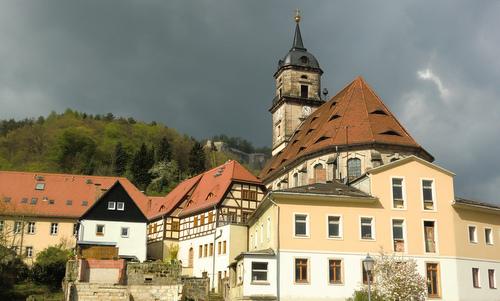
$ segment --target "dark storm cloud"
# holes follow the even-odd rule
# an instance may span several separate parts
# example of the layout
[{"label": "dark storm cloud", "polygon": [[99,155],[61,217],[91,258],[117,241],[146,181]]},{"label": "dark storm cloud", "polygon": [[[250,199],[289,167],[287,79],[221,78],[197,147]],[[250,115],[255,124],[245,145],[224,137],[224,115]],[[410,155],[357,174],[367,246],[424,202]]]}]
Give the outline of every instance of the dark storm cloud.
[{"label": "dark storm cloud", "polygon": [[500,36],[496,32],[500,25],[500,3],[491,1],[392,1],[385,4],[378,1],[226,1],[30,1],[1,1],[0,9],[0,118],[22,118],[48,114],[52,110],[59,111],[70,108],[91,113],[111,112],[148,121],[157,120],[199,139],[220,133],[245,137],[260,145],[269,144],[271,138],[269,106],[273,95],[273,76],[277,60],[287,52],[291,43],[293,27],[292,13],[298,6],[303,12],[302,32],[305,45],[318,59],[324,72],[323,84],[333,94],[358,75],[363,75],[418,141],[435,156],[439,164],[457,173],[456,190],[458,194],[500,202],[499,118],[500,104]]}]

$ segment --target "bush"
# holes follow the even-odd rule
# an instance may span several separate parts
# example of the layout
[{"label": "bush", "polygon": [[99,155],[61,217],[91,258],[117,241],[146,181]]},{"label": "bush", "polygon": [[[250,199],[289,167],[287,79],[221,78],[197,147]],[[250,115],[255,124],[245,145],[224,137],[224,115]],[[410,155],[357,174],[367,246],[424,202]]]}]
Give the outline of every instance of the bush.
[{"label": "bush", "polygon": [[0,293],[12,288],[15,283],[22,281],[26,278],[27,273],[28,269],[27,265],[17,256],[15,252],[9,249],[4,246],[0,245]]},{"label": "bush", "polygon": [[54,288],[59,287],[65,275],[66,263],[69,258],[72,251],[64,249],[61,245],[56,247],[49,247],[44,250],[38,254],[36,261],[32,268],[32,278],[35,282],[46,284]]},{"label": "bush", "polygon": [[[367,290],[363,289],[361,290],[355,291],[352,298],[348,298],[347,301],[368,301],[368,294]],[[373,289],[371,292],[371,300],[374,301],[384,301],[384,299],[378,295],[379,294],[375,291]]]}]

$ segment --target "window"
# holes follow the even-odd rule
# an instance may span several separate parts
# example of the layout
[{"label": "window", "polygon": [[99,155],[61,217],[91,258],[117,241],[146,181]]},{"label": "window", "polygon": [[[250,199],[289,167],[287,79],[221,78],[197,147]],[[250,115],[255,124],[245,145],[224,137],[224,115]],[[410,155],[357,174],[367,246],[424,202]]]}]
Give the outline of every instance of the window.
[{"label": "window", "polygon": [[199,258],[201,258],[203,254],[203,246],[201,245],[199,245]]},{"label": "window", "polygon": [[209,252],[209,256],[213,256],[213,253],[214,247],[213,243],[210,243]]},{"label": "window", "polygon": [[493,243],[493,233],[491,228],[485,228],[485,240],[486,244],[492,245]]},{"label": "window", "polygon": [[10,197],[4,197],[3,199],[5,203],[10,203],[11,199]]},{"label": "window", "polygon": [[51,235],[57,235],[58,233],[58,223],[51,223],[50,234]]},{"label": "window", "polygon": [[82,206],[88,206],[88,201],[84,200],[82,202]]},{"label": "window", "polygon": [[468,226],[469,242],[473,243],[477,243],[477,230],[476,226]]},{"label": "window", "polygon": [[4,228],[4,221],[2,220],[0,220],[0,232],[3,232]]},{"label": "window", "polygon": [[404,220],[392,220],[392,224],[393,242],[393,250],[396,252],[404,252],[405,250],[404,235]]},{"label": "window", "polygon": [[292,187],[298,187],[299,185],[299,178],[298,173],[294,173],[296,174],[293,174],[293,184],[294,186]]},{"label": "window", "polygon": [[125,206],[124,202],[117,202],[117,210],[124,211]]},{"label": "window", "polygon": [[249,189],[243,189],[242,192],[242,199],[249,200],[257,200],[257,191],[247,190]]},{"label": "window", "polygon": [[495,289],[496,287],[495,274],[495,270],[493,269],[488,269],[489,288],[491,289]]},{"label": "window", "polygon": [[366,217],[362,217],[361,220],[361,239],[374,239],[373,226],[373,218]]},{"label": "window", "polygon": [[479,270],[479,268],[472,268],[472,273],[473,287],[476,288],[480,288]]},{"label": "window", "polygon": [[16,234],[21,233],[22,227],[22,223],[19,221],[15,221],[14,226],[14,232],[13,230],[14,234]]},{"label": "window", "polygon": [[267,281],[268,267],[268,263],[266,262],[252,262],[251,266],[252,270],[252,282],[265,281]]},{"label": "window", "polygon": [[367,284],[368,282],[368,276],[370,280],[371,285],[372,283],[373,285],[373,275],[371,272],[369,275],[365,268],[363,262],[361,262],[362,270],[362,280],[363,284]]},{"label": "window", "polygon": [[30,204],[32,205],[36,205],[38,199],[36,198],[32,198]]},{"label": "window", "polygon": [[49,204],[52,205],[56,202],[55,201],[51,199],[50,201],[49,199]]},{"label": "window", "polygon": [[194,227],[197,227],[198,225],[198,216],[195,216],[194,219]]},{"label": "window", "polygon": [[66,200],[66,205],[71,206],[72,204],[72,200]]},{"label": "window", "polygon": [[27,232],[29,234],[34,234],[35,232],[35,222],[30,222],[28,223]]},{"label": "window", "polygon": [[29,246],[27,248],[26,246],[25,252],[25,256],[28,258],[32,258],[33,256],[33,247]]},{"label": "window", "polygon": [[405,207],[403,193],[403,179],[399,178],[393,178],[392,181],[392,192],[393,204],[393,208],[401,209]]},{"label": "window", "polygon": [[121,237],[127,238],[128,236],[129,238],[129,228],[127,227],[122,227],[121,230]]},{"label": "window", "polygon": [[108,204],[108,210],[115,210],[116,208],[116,202],[112,201],[109,201]]},{"label": "window", "polygon": [[200,217],[200,225],[204,225],[205,223],[205,216],[203,213]]},{"label": "window", "polygon": [[301,85],[301,98],[308,98],[308,86],[306,85]]},{"label": "window", "polygon": [[295,219],[295,236],[308,236],[308,224],[307,226],[308,220],[308,216],[305,214],[296,214],[294,215]]},{"label": "window", "polygon": [[350,179],[354,179],[360,176],[361,176],[361,160],[358,158],[352,158],[347,161],[348,177]]},{"label": "window", "polygon": [[25,203],[24,204],[28,203],[28,198],[23,197],[21,200],[21,203]]},{"label": "window", "polygon": [[436,263],[428,263],[427,262],[426,267],[427,289],[428,297],[440,297],[440,286],[439,269],[439,265]]},{"label": "window", "polygon": [[96,225],[96,236],[103,236],[104,234],[104,230],[105,226],[101,224],[97,224],[99,225]]},{"label": "window", "polygon": [[207,257],[208,253],[208,246],[206,243],[204,246],[204,257]]},{"label": "window", "polygon": [[212,223],[213,221],[213,212],[209,212],[208,217],[208,223]]},{"label": "window", "polygon": [[73,235],[76,236],[77,236],[78,232],[78,224],[73,224]]},{"label": "window", "polygon": [[45,186],[45,183],[36,183],[35,190],[44,190]]},{"label": "window", "polygon": [[422,180],[422,194],[423,198],[424,210],[434,210],[433,189],[433,181],[431,180]]},{"label": "window", "polygon": [[218,242],[218,254],[221,255],[222,253],[222,242]]},{"label": "window", "polygon": [[251,214],[251,212],[247,212],[243,211],[242,214],[242,222],[245,223],[247,222]]},{"label": "window", "polygon": [[340,260],[329,260],[329,282],[332,284],[341,284],[342,282],[342,261]]},{"label": "window", "polygon": [[328,221],[328,237],[331,238],[341,238],[341,217],[339,216],[329,216],[327,217]]},{"label": "window", "polygon": [[227,245],[226,241],[223,241],[223,249],[222,247],[223,254],[226,254],[226,249]]},{"label": "window", "polygon": [[435,222],[433,221],[424,221],[424,232],[425,248],[425,252],[430,253],[435,253],[436,251],[435,230]]},{"label": "window", "polygon": [[295,282],[298,283],[308,283],[308,259],[300,258],[296,258],[295,261]]},{"label": "window", "polygon": [[179,221],[175,220],[173,222],[172,220],[171,230],[175,231],[179,231],[179,225],[180,227]]},{"label": "window", "polygon": [[326,182],[326,169],[322,166],[324,165],[317,163],[319,164],[314,165],[313,169],[314,175],[314,183],[322,183]]}]

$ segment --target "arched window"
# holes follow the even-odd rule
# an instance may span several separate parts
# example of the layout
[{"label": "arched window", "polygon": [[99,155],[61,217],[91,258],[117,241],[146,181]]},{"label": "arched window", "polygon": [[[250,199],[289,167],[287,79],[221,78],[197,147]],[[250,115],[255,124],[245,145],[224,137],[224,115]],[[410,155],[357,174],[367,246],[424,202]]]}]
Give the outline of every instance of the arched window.
[{"label": "arched window", "polygon": [[314,165],[313,169],[314,171],[314,183],[322,183],[326,182],[326,171],[322,164],[318,163],[319,164]]},{"label": "arched window", "polygon": [[188,265],[188,267],[193,267],[193,263],[194,251],[192,247],[189,250]]},{"label": "arched window", "polygon": [[361,174],[361,160],[358,158],[352,158],[347,161],[348,173],[349,179],[353,179],[359,177]]},{"label": "arched window", "polygon": [[294,187],[298,187],[299,185],[299,178],[298,173],[294,173],[296,174],[293,174],[293,183]]}]

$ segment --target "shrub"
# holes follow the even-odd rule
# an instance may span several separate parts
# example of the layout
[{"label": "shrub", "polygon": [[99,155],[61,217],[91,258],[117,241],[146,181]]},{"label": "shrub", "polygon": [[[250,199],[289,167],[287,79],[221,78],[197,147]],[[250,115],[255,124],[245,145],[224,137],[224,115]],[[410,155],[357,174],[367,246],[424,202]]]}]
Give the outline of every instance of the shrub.
[{"label": "shrub", "polygon": [[15,252],[9,249],[4,246],[0,245],[0,293],[4,292],[13,287],[14,284],[24,280],[27,274],[28,269],[25,263],[17,256]]},{"label": "shrub", "polygon": [[71,251],[63,248],[61,245],[56,247],[49,247],[39,253],[36,259],[35,263],[32,268],[32,279],[37,282],[41,283],[46,284],[54,288],[59,287],[65,275],[65,270],[67,261],[71,255]]}]

